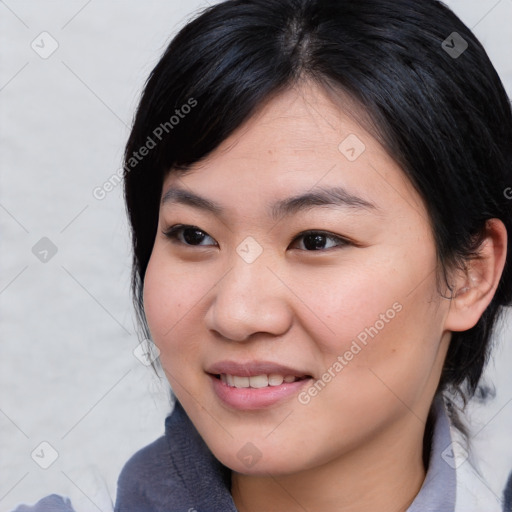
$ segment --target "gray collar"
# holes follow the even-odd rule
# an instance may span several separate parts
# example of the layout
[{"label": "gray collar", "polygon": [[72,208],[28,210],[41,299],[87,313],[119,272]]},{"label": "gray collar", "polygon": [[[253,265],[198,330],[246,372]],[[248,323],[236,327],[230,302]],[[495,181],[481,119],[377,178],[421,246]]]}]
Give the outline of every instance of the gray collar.
[{"label": "gray collar", "polygon": [[456,489],[456,475],[452,447],[452,443],[450,431],[450,423],[442,396],[437,396],[434,401],[434,431],[428,469],[425,479],[420,491],[411,505],[406,512],[451,512],[455,511]]}]

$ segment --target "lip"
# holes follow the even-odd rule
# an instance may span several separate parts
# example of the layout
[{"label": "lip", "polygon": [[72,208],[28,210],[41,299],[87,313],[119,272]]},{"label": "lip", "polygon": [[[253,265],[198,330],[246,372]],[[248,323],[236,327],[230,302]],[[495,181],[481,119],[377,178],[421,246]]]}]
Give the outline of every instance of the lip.
[{"label": "lip", "polygon": [[238,362],[227,360],[215,363],[206,369],[206,372],[213,375],[226,374],[250,377],[265,374],[277,374],[285,376],[294,376],[300,378],[310,376],[309,372],[298,369],[267,361],[258,361]]},{"label": "lip", "polygon": [[[307,372],[270,362],[256,361],[242,363],[231,361],[221,361],[208,368],[207,372],[215,393],[222,403],[228,407],[240,410],[255,410],[267,408],[298,394],[300,389],[311,382],[311,377]],[[272,373],[287,376],[292,375],[302,379],[288,384],[284,382],[278,386],[270,386],[262,388],[238,388],[229,386],[218,378],[218,374],[228,374],[248,377]]]}]

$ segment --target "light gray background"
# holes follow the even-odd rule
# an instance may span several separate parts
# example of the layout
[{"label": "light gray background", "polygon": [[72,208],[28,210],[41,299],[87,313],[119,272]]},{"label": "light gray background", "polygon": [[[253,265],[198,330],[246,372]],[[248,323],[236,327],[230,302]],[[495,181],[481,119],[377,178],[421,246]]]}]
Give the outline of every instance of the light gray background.
[{"label": "light gray background", "polygon": [[[66,494],[85,509],[109,510],[108,495],[114,498],[118,473],[128,456],[163,433],[163,420],[171,409],[164,384],[132,354],[138,344],[129,287],[130,248],[121,184],[100,201],[91,192],[118,171],[131,120],[143,83],[173,34],[197,9],[208,5],[206,1],[189,0],[117,1],[0,1],[0,106],[1,110],[0,255],[0,385],[0,510],[10,510],[20,502],[30,503],[51,492]],[[510,312],[487,376],[497,389],[496,399],[485,405],[471,404],[470,415],[474,425],[472,441],[490,488],[499,496],[508,471],[512,468],[512,376],[511,316]],[[481,39],[507,88],[512,93],[512,0],[456,0],[447,2]],[[30,455],[45,440],[58,452],[58,459],[46,470],[39,467]],[[58,253],[42,263],[31,250],[42,237],[49,237]],[[50,50],[52,41],[44,30],[59,44],[56,52],[44,59],[31,47],[32,41],[40,53]],[[50,449],[38,448],[33,457],[40,462],[51,455]]]}]

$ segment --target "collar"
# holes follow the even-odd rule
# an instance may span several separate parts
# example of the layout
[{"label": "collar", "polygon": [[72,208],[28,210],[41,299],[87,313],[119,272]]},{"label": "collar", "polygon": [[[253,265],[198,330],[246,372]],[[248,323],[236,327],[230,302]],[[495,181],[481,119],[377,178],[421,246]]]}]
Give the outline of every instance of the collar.
[{"label": "collar", "polygon": [[433,402],[434,424],[434,430],[428,469],[424,482],[418,494],[406,512],[451,512],[455,511],[456,489],[456,476],[450,429],[450,422],[442,396],[437,396]]},{"label": "collar", "polygon": [[174,470],[181,482],[182,487],[188,491],[187,501],[190,505],[189,511],[203,512],[217,510],[225,512],[238,512],[230,494],[231,478],[231,470],[220,463],[213,455],[195,428],[177,399],[172,414],[165,419],[166,431],[165,435],[170,453],[170,459]]}]

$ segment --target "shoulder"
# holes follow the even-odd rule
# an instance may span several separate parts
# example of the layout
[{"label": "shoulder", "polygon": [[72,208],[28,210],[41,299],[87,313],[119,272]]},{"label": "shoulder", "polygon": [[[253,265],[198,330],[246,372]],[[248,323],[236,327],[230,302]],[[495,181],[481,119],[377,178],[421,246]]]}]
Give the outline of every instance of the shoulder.
[{"label": "shoulder", "polygon": [[115,512],[138,512],[142,510],[151,510],[155,512],[169,510],[169,505],[174,506],[173,510],[180,510],[184,503],[188,501],[179,475],[173,463],[166,436],[162,436],[150,444],[136,452],[125,464],[118,478],[117,494],[115,508]]},{"label": "shoulder", "polygon": [[21,505],[16,508],[13,512],[75,512],[68,497],[67,499],[55,494],[53,494],[44,498],[39,501],[34,505],[30,506],[26,505]]},{"label": "shoulder", "polygon": [[510,500],[507,505],[507,489],[512,483],[512,472],[503,492],[503,497],[496,494],[493,483],[489,482],[479,468],[479,460],[477,455],[468,444],[466,439],[457,428],[451,425],[451,433],[453,441],[452,448],[454,457],[448,462],[456,467],[457,481],[457,495],[455,512],[480,512],[484,510],[487,512],[512,512]]},{"label": "shoulder", "polygon": [[503,509],[505,512],[510,511],[512,511],[512,471],[511,471],[508,477],[508,478],[503,494],[504,505]]},{"label": "shoulder", "polygon": [[138,485],[153,473],[153,476],[160,466],[164,466],[169,459],[169,452],[164,435],[150,444],[139,450],[126,462],[120,474],[118,482],[119,485]]}]

